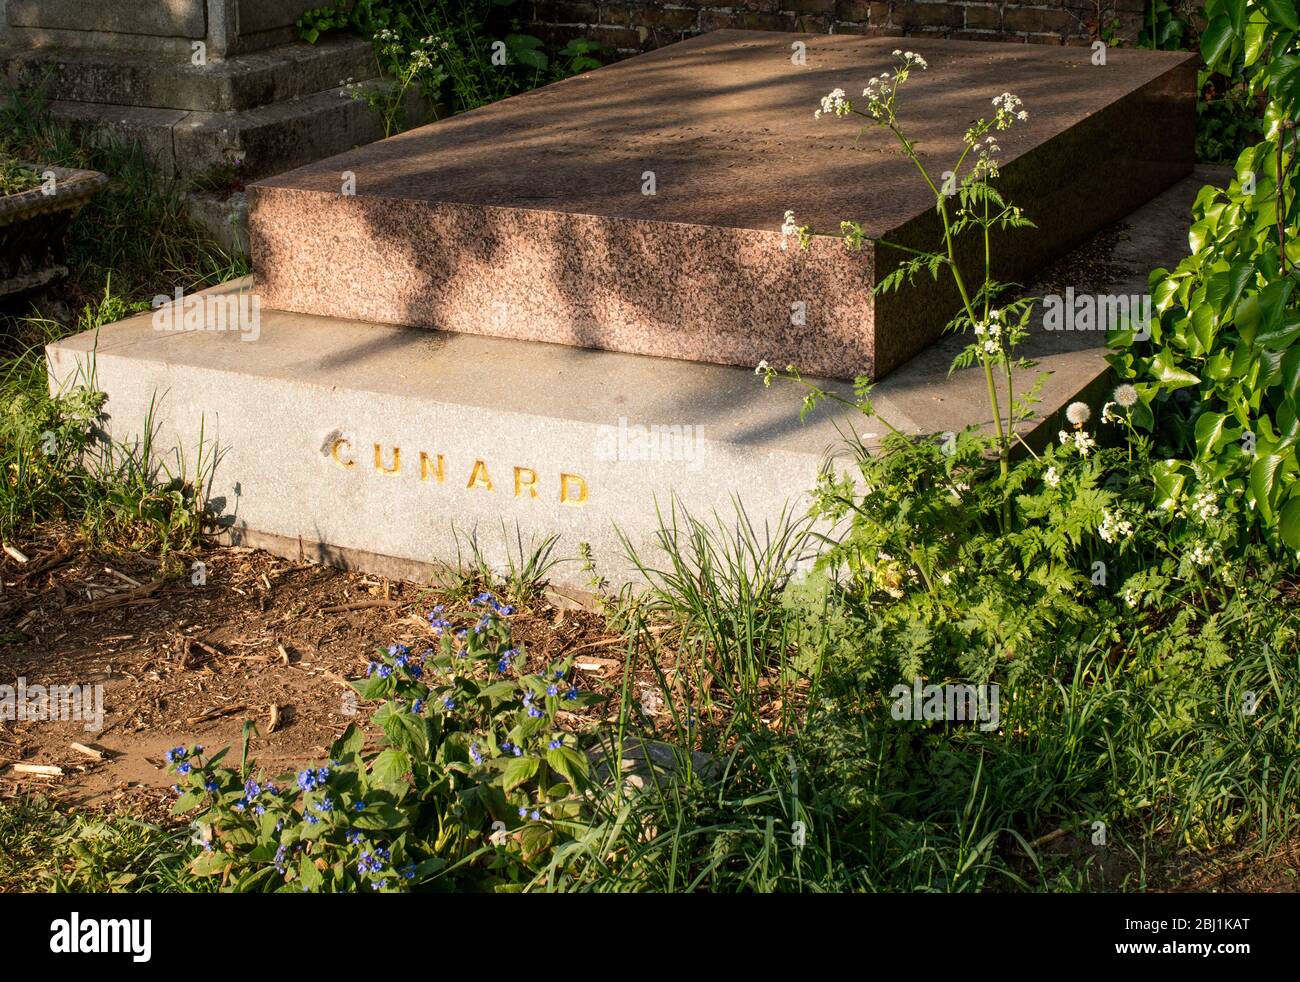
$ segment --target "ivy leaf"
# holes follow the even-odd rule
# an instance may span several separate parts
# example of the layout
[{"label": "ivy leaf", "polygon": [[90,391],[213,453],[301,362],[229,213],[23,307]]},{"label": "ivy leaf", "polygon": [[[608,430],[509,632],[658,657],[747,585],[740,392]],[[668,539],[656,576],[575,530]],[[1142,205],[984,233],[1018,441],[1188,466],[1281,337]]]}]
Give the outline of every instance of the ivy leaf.
[{"label": "ivy leaf", "polygon": [[1155,377],[1163,384],[1172,389],[1176,389],[1200,383],[1200,378],[1192,373],[1177,367],[1175,363],[1177,357],[1171,348],[1165,348],[1160,351],[1153,360],[1151,367]]}]

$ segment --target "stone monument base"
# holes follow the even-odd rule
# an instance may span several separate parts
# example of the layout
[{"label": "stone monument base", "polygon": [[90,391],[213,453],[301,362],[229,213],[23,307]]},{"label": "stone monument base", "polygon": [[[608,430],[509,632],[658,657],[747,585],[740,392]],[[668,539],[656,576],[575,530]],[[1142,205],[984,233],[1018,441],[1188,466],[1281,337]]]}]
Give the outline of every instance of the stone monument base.
[{"label": "stone monument base", "polygon": [[[454,561],[472,531],[490,564],[505,565],[517,531],[525,541],[560,535],[556,555],[573,556],[588,542],[600,573],[616,583],[635,579],[618,530],[637,548],[648,549],[673,496],[696,515],[733,518],[733,497],[741,500],[755,529],[776,528],[783,513],[801,514],[820,467],[844,449],[843,432],[871,442],[885,427],[831,403],[800,424],[801,391],[784,382],[765,389],[753,370],[532,342],[389,326],[261,309],[254,330],[185,330],[184,305],[178,315],[146,313],[48,347],[52,389],[92,382],[108,395],[105,427],[115,440],[134,445],[152,414],[155,448],[175,471],[180,460],[193,480],[200,446],[216,468],[204,477],[206,493],[230,538],[286,554],[412,578],[434,561]],[[981,370],[947,371],[960,338],[947,338],[910,361],[873,389],[875,407],[898,428],[915,433],[954,431],[990,421]],[[1062,407],[1080,395],[1091,400],[1096,420],[1107,389],[1102,334],[1042,331],[1038,318],[1026,350],[1049,373],[1038,417],[1024,428],[1028,442],[1054,438]],[[1202,170],[1130,216],[1112,260],[1132,269],[1129,279],[1105,287],[1111,294],[1143,293],[1148,268],[1175,262],[1184,249],[1190,202],[1211,171]],[[202,293],[209,328],[221,298],[244,298],[246,316],[256,295],[248,278]],[[553,583],[581,589],[588,578],[575,561],[553,571]],[[848,384],[825,383],[848,395]]]}]

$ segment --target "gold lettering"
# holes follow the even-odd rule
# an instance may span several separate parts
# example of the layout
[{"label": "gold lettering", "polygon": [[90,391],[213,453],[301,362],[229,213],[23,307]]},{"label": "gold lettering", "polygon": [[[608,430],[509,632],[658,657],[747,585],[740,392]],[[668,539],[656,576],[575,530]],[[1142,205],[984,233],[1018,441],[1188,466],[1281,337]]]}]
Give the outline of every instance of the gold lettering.
[{"label": "gold lettering", "polygon": [[526,487],[531,498],[537,498],[538,492],[535,485],[538,479],[536,471],[530,468],[515,466],[514,471],[514,479],[515,497],[520,496]]},{"label": "gold lettering", "polygon": [[481,460],[476,460],[467,484],[467,488],[473,488],[480,485],[490,492],[494,489],[486,464]]},{"label": "gold lettering", "polygon": [[382,460],[382,449],[380,444],[376,443],[374,445],[374,463],[375,469],[378,473],[390,476],[394,476],[400,474],[400,448],[395,446],[393,450],[392,466],[389,468],[384,466]]},{"label": "gold lettering", "polygon": [[345,446],[351,447],[349,440],[340,437],[334,441],[330,451],[332,459],[341,467],[345,469],[352,469],[355,465],[355,460],[351,459],[344,460],[340,455],[340,449]]},{"label": "gold lettering", "polygon": [[443,483],[445,478],[444,457],[440,454],[436,455],[436,467],[425,452],[420,451],[420,465],[421,481],[427,480],[430,474],[434,476],[439,484]]},{"label": "gold lettering", "polygon": [[[589,491],[587,483],[584,478],[575,474],[561,473],[561,487],[560,500],[562,504],[581,505],[587,501]],[[576,492],[571,493],[570,488],[571,481],[576,484]]]}]

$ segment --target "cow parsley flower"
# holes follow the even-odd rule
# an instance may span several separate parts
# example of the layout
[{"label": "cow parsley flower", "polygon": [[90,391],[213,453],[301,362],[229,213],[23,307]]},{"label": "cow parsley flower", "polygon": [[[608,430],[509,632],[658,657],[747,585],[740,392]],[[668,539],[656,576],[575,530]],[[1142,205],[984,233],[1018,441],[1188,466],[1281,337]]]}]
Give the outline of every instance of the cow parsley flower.
[{"label": "cow parsley flower", "polygon": [[1202,521],[1207,521],[1219,515],[1220,511],[1214,491],[1208,488],[1202,488],[1193,499],[1190,506],[1193,513]]},{"label": "cow parsley flower", "polygon": [[1099,535],[1106,543],[1114,543],[1122,539],[1130,537],[1133,533],[1133,526],[1131,522],[1123,519],[1118,515],[1113,515],[1108,511],[1104,511],[1102,524],[1098,528]]},{"label": "cow parsley flower", "polygon": [[819,118],[824,114],[832,113],[837,116],[844,116],[852,112],[852,106],[846,95],[845,91],[841,88],[835,88],[821,100],[821,108],[814,113],[815,118]]}]

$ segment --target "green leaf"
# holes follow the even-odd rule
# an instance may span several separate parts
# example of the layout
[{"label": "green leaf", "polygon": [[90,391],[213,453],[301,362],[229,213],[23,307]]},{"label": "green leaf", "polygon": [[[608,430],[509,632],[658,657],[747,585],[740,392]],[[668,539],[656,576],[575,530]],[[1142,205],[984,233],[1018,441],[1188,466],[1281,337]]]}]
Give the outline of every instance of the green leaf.
[{"label": "green leaf", "polygon": [[517,686],[514,681],[508,680],[497,682],[484,688],[478,693],[479,698],[486,697],[494,704],[512,699],[515,694]]},{"label": "green leaf", "polygon": [[226,852],[213,850],[213,852],[202,852],[191,861],[190,870],[197,876],[210,876],[224,873],[231,865],[230,857]]},{"label": "green leaf", "polygon": [[1260,332],[1255,339],[1257,344],[1273,351],[1282,351],[1291,347],[1292,343],[1300,336],[1300,314],[1292,314],[1275,327]]},{"label": "green leaf", "polygon": [[1293,347],[1284,354],[1282,362],[1281,380],[1286,396],[1293,401],[1300,402],[1300,347]]},{"label": "green leaf", "polygon": [[1223,6],[1232,28],[1233,34],[1240,35],[1244,33],[1246,21],[1246,11],[1247,5],[1246,0],[1223,0]]},{"label": "green leaf", "polygon": [[191,791],[179,797],[172,807],[172,815],[181,815],[199,806],[203,800],[202,793]]},{"label": "green leaf", "polygon": [[389,748],[380,753],[371,765],[370,780],[372,785],[391,791],[398,796],[409,787],[406,776],[411,769],[411,758],[405,751]]},{"label": "green leaf", "polygon": [[508,792],[536,775],[541,763],[539,757],[525,756],[511,759],[505,769],[503,776],[503,782],[504,790]]},{"label": "green leaf", "polygon": [[317,892],[324,886],[323,876],[313,860],[305,854],[300,861],[298,872],[301,889],[310,892]]},{"label": "green leaf", "polygon": [[376,673],[364,679],[354,680],[349,683],[363,700],[372,701],[385,697],[391,693],[393,685],[391,678],[386,679],[381,677]]},{"label": "green leaf", "polygon": [[382,720],[382,727],[389,743],[414,755],[422,758],[426,755],[428,747],[428,729],[424,718],[401,707],[394,707],[392,712]]},{"label": "green leaf", "polygon": [[587,764],[585,757],[572,748],[562,747],[556,749],[548,749],[546,755],[547,763],[557,772],[563,776],[574,789],[580,788],[585,780]]},{"label": "green leaf", "polygon": [[1151,470],[1156,490],[1153,503],[1157,509],[1167,509],[1175,507],[1185,488],[1187,477],[1181,471],[1182,465],[1179,460],[1167,459],[1153,463]]},{"label": "green leaf", "polygon": [[1297,13],[1292,0],[1263,0],[1263,5],[1272,20],[1281,24],[1289,30],[1294,31],[1300,30],[1300,22],[1297,18]]},{"label": "green leaf", "polygon": [[364,811],[355,814],[352,820],[353,827],[370,830],[389,830],[403,827],[408,824],[408,818],[390,802],[371,802]]},{"label": "green leaf", "polygon": [[1280,510],[1279,528],[1282,539],[1292,549],[1300,550],[1300,493],[1294,492]]},{"label": "green leaf", "polygon": [[1156,378],[1168,388],[1175,389],[1191,385],[1197,385],[1201,381],[1199,377],[1175,365],[1176,353],[1170,348],[1163,348],[1153,360],[1151,367]]},{"label": "green leaf", "polygon": [[1259,18],[1258,11],[1252,17],[1246,28],[1245,35],[1244,67],[1249,67],[1257,61],[1264,48],[1264,44],[1267,28],[1267,23]]},{"label": "green leaf", "polygon": [[334,759],[340,759],[346,756],[359,753],[364,745],[365,737],[361,729],[354,724],[349,724],[343,733],[329,748],[329,758]]},{"label": "green leaf", "polygon": [[1223,435],[1227,418],[1226,414],[1218,413],[1204,413],[1196,420],[1195,435],[1199,459],[1205,459],[1210,457]]},{"label": "green leaf", "polygon": [[1217,16],[1212,19],[1201,37],[1201,53],[1206,65],[1211,68],[1230,67],[1222,64],[1231,53],[1235,37],[1231,23],[1226,16]]},{"label": "green leaf", "polygon": [[1278,472],[1284,457],[1276,454],[1269,454],[1258,457],[1250,472],[1250,488],[1256,504],[1264,521],[1273,522],[1273,504],[1278,488]]}]

